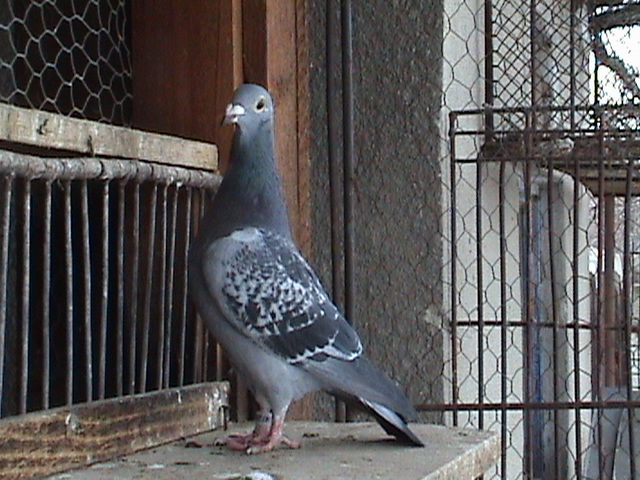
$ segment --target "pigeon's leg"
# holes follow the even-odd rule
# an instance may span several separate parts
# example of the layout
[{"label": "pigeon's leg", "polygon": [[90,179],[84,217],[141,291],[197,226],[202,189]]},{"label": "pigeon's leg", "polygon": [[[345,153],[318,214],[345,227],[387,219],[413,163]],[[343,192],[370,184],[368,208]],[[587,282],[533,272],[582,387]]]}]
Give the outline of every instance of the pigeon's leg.
[{"label": "pigeon's leg", "polygon": [[272,415],[270,411],[262,409],[258,414],[254,429],[251,433],[245,434],[236,434],[226,437],[221,443],[225,444],[229,449],[241,451],[246,450],[251,446],[257,443],[265,443],[269,437],[272,425]]},{"label": "pigeon's leg", "polygon": [[291,448],[300,448],[300,443],[287,438],[283,433],[284,422],[286,410],[284,412],[274,415],[273,422],[267,438],[262,442],[252,442],[251,446],[246,450],[248,454],[253,454],[271,451],[282,443],[283,443]]}]

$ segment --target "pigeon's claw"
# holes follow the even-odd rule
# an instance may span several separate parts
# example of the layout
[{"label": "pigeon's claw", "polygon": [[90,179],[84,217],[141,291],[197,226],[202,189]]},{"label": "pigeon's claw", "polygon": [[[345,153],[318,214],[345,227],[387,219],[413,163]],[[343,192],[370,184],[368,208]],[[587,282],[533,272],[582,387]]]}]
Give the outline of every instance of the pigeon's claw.
[{"label": "pigeon's claw", "polygon": [[284,419],[275,419],[268,437],[261,442],[260,441],[252,440],[251,444],[246,450],[246,454],[257,454],[271,451],[283,444],[291,448],[296,449],[300,448],[301,443],[290,439],[283,434]]}]

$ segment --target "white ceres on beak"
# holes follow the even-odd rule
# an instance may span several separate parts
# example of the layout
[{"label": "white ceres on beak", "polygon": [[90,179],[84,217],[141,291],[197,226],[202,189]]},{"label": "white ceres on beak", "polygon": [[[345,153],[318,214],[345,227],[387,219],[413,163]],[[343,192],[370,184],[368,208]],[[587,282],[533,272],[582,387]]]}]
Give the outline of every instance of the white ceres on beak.
[{"label": "white ceres on beak", "polygon": [[225,125],[235,124],[238,123],[238,119],[246,113],[246,111],[244,107],[238,104],[229,104],[226,108],[225,115],[222,124]]}]

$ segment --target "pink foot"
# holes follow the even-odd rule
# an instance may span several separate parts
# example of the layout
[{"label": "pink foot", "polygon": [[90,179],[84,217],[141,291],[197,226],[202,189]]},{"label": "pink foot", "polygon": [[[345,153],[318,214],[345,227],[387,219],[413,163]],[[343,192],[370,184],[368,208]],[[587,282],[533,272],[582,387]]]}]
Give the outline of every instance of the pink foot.
[{"label": "pink foot", "polygon": [[295,449],[300,448],[301,444],[284,436],[283,431],[284,422],[275,418],[268,436],[260,441],[253,440],[250,445],[246,450],[247,454],[257,454],[271,451],[278,447],[280,444],[284,444],[289,447]]}]

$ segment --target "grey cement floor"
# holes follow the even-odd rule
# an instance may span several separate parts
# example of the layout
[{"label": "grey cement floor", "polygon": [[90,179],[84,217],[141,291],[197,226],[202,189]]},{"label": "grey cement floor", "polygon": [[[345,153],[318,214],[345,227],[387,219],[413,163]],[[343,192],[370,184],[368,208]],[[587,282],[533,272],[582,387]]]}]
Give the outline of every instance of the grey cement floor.
[{"label": "grey cement floor", "polygon": [[289,438],[302,439],[302,449],[294,450],[284,447],[273,452],[259,455],[248,455],[242,452],[230,452],[224,447],[214,446],[214,441],[226,434],[250,429],[249,425],[232,428],[229,432],[215,431],[79,470],[53,476],[49,480],[134,480],[214,479],[223,480],[290,480],[299,479],[322,480],[369,480],[373,479],[414,480],[475,479],[497,461],[500,451],[498,436],[491,433],[420,424],[411,426],[425,444],[425,448],[401,446],[390,440],[377,424],[363,423],[342,424],[307,422],[293,422],[285,427]]}]

